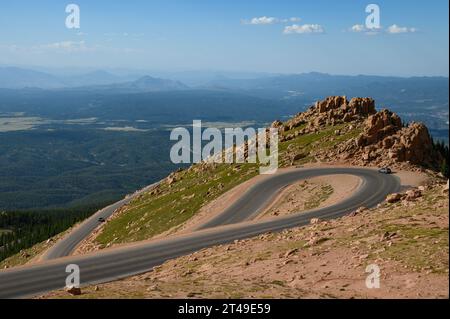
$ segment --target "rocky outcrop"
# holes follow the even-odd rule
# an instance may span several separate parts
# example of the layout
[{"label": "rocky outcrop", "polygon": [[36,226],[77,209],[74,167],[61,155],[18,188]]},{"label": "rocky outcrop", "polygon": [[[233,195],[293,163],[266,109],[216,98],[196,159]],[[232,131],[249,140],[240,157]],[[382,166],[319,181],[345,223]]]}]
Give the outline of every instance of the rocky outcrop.
[{"label": "rocky outcrop", "polygon": [[382,111],[370,116],[366,122],[364,133],[358,137],[357,142],[358,147],[362,147],[374,144],[380,141],[384,141],[385,148],[390,148],[393,144],[392,139],[389,137],[402,128],[402,123],[400,117],[394,113],[387,110]]},{"label": "rocky outcrop", "polygon": [[271,125],[272,128],[279,128],[283,126],[283,123],[281,121],[275,120],[277,121],[274,121]]},{"label": "rocky outcrop", "polygon": [[417,165],[433,168],[438,167],[440,161],[439,156],[434,150],[432,140],[426,126],[420,123],[412,123],[404,128],[402,121],[398,115],[387,110],[384,110],[369,117],[365,124],[364,132],[356,139],[355,143],[357,148],[356,150],[361,152],[361,158],[365,161],[372,161],[378,158],[380,163],[388,165],[397,162],[406,162]]},{"label": "rocky outcrop", "polygon": [[315,107],[311,110],[316,113],[313,123],[315,127],[325,124],[347,123],[357,119],[364,118],[375,113],[375,101],[370,98],[352,98],[349,102],[345,96],[333,96],[325,99],[325,100],[316,102]]},{"label": "rocky outcrop", "polygon": [[[311,155],[321,161],[337,160],[359,165],[395,166],[400,163],[435,169],[439,168],[441,160],[440,155],[434,149],[431,137],[426,126],[420,123],[414,123],[404,126],[400,117],[387,109],[377,112],[375,106],[375,101],[371,98],[352,98],[349,102],[345,96],[332,96],[317,102],[305,112],[298,114],[288,121],[284,123],[277,121],[271,125],[279,129],[281,142],[288,141],[305,134],[317,133],[328,126],[340,125],[340,129],[335,131],[336,137],[356,129],[363,132],[355,138],[344,142],[332,149],[312,151],[315,154],[303,154],[304,156]],[[343,129],[342,124],[347,124]]]},{"label": "rocky outcrop", "polygon": [[282,136],[281,141],[291,140],[300,135],[318,132],[324,126],[340,124],[363,120],[370,115],[375,113],[375,101],[370,98],[352,98],[349,102],[345,96],[333,96],[325,99],[325,100],[316,102],[314,106],[310,107],[306,112],[300,113],[284,124],[278,121],[272,122],[272,127],[279,129],[280,133],[287,132],[303,126],[303,127],[290,134],[286,134]]},{"label": "rocky outcrop", "polygon": [[315,108],[318,113],[325,113],[329,114],[332,112],[341,115],[342,117],[350,115],[366,115],[375,113],[375,101],[370,98],[352,98],[349,103],[345,96],[333,96],[325,99],[326,100],[316,102]]}]

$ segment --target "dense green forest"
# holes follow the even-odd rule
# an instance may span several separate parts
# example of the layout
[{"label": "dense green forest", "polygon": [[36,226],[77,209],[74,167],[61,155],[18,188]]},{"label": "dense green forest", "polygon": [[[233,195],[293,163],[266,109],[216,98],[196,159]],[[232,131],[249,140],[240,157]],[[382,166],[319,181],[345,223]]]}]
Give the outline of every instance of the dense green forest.
[{"label": "dense green forest", "polygon": [[450,177],[449,170],[450,157],[449,146],[443,141],[436,141],[438,142],[433,141],[433,144],[436,151],[442,156],[443,160],[442,159],[440,170],[443,175],[448,178]]},{"label": "dense green forest", "polygon": [[70,210],[60,209],[44,211],[22,211],[0,212],[0,231],[0,248],[0,261],[1,261],[23,250],[31,247],[36,244],[46,240],[66,230],[75,224],[85,219],[90,216],[99,209],[106,206],[111,203],[103,203],[96,206],[70,209]]},{"label": "dense green forest", "polygon": [[0,211],[51,209],[60,207],[69,208],[94,204],[118,198],[163,178],[176,168],[170,160],[170,148],[175,142],[170,141],[170,129],[177,126],[191,126],[193,118],[205,121],[271,121],[283,114],[290,113],[286,107],[282,108],[278,103],[236,94],[217,92],[184,92],[133,94],[112,94],[74,91],[10,90],[0,90]]}]

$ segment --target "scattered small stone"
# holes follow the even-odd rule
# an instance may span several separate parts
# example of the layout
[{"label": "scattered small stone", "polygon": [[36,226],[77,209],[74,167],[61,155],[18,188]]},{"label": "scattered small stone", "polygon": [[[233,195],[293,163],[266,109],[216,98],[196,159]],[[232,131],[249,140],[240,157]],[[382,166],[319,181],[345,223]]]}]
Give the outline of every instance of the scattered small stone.
[{"label": "scattered small stone", "polygon": [[386,200],[387,202],[392,204],[393,203],[399,202],[402,199],[403,195],[398,193],[393,193],[395,194],[391,194],[387,196]]},{"label": "scattered small stone", "polygon": [[284,256],[284,258],[286,258],[298,252],[298,249],[293,249],[288,251],[287,251]]},{"label": "scattered small stone", "polygon": [[77,287],[68,287],[67,289],[66,287],[66,292],[74,296],[77,296],[82,294],[81,288]]},{"label": "scattered small stone", "polygon": [[155,291],[159,290],[159,287],[157,285],[153,285],[151,286],[146,290],[149,291]]},{"label": "scattered small stone", "polygon": [[412,201],[418,198],[422,197],[422,192],[420,190],[416,189],[417,190],[408,190],[406,193],[406,200],[408,201]]},{"label": "scattered small stone", "polygon": [[380,241],[385,241],[390,240],[398,236],[397,233],[393,232],[395,233],[386,232],[380,237]]},{"label": "scattered small stone", "polygon": [[289,259],[285,261],[284,260],[283,265],[287,265],[294,262],[293,260]]}]

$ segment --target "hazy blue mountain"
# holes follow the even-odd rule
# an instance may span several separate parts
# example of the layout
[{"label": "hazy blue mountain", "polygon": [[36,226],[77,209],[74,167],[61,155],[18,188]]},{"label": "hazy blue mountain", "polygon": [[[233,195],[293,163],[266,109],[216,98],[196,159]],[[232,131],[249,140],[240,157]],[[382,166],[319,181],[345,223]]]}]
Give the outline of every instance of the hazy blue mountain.
[{"label": "hazy blue mountain", "polygon": [[138,93],[149,92],[172,91],[185,90],[189,87],[179,81],[170,80],[166,79],[156,78],[149,76],[145,76],[133,81],[121,83],[116,83],[105,85],[100,85],[77,87],[76,90],[93,91],[101,92],[122,93]]},{"label": "hazy blue mountain", "polygon": [[4,88],[17,89],[30,87],[43,88],[47,89],[64,87],[62,80],[55,76],[42,72],[19,68],[13,67],[0,67],[0,88]]},{"label": "hazy blue mountain", "polygon": [[176,71],[171,72],[154,70],[150,70],[145,72],[145,74],[152,74],[153,76],[163,78],[180,81],[191,87],[202,87],[207,86],[212,82],[217,80],[230,79],[257,79],[276,76],[272,73],[254,72],[236,71],[204,70]]},{"label": "hazy blue mountain", "polygon": [[286,103],[299,106],[303,101],[307,101],[305,107],[330,95],[373,97],[377,102],[378,108],[389,108],[400,114],[405,121],[424,121],[430,128],[440,130],[448,130],[449,113],[448,109],[449,79],[444,77],[413,77],[409,78],[359,75],[360,76],[340,76],[318,73],[306,73],[308,74],[285,75],[252,79],[234,79],[218,78],[210,82],[208,87],[220,90],[240,92],[264,98],[284,101]]},{"label": "hazy blue mountain", "polygon": [[[151,76],[138,76],[139,72],[131,73],[122,71],[118,73],[100,70],[62,76],[60,71],[57,76],[49,73],[18,68],[0,68],[0,88],[20,89],[25,88],[55,89],[65,91],[87,92],[101,94],[122,94],[158,92],[168,92],[185,90],[212,91],[233,93],[280,102],[284,105],[290,105],[293,110],[303,110],[316,101],[331,95],[362,96],[370,96],[376,99],[379,108],[385,107],[390,108],[398,113],[407,121],[421,121],[437,132],[448,130],[449,113],[448,111],[449,79],[444,77],[414,77],[410,78],[360,75],[356,76],[347,76],[318,73],[293,74],[289,75],[277,75],[260,73],[205,71],[165,72],[153,72]],[[189,87],[185,84],[185,80],[189,83]]]},{"label": "hazy blue mountain", "polygon": [[106,71],[100,70],[89,72],[84,74],[68,76],[63,77],[62,79],[65,85],[69,87],[76,87],[96,85],[106,85],[136,80],[138,77],[128,76],[119,76]]},{"label": "hazy blue mountain", "polygon": [[141,77],[134,75],[118,75],[102,70],[98,70],[81,74],[71,75],[55,75],[50,73],[28,69],[13,67],[0,67],[0,88],[13,89],[35,88],[44,89],[52,89],[75,88],[82,87],[84,90],[87,87],[95,87],[92,89],[109,89],[108,85],[112,85],[110,89],[119,89],[141,91],[150,91],[174,89],[179,89],[185,86],[179,82],[148,77]]},{"label": "hazy blue mountain", "polygon": [[129,86],[138,90],[147,91],[167,91],[174,90],[187,89],[188,87],[184,84],[179,81],[169,80],[157,78],[154,78],[150,76],[145,76],[135,81],[130,83]]},{"label": "hazy blue mountain", "polygon": [[332,75],[320,73],[307,73],[303,74],[283,75],[269,77],[250,79],[240,79],[216,78],[207,85],[214,88],[223,89],[243,90],[257,94],[263,94],[268,97],[279,98],[302,95],[311,97],[327,95],[354,95],[361,92],[369,96],[381,91],[385,94],[390,94],[395,95],[400,93],[420,96],[424,91],[429,92],[435,91],[440,92],[448,88],[449,78],[439,77],[414,77],[408,78],[360,75],[356,76],[352,76]]}]

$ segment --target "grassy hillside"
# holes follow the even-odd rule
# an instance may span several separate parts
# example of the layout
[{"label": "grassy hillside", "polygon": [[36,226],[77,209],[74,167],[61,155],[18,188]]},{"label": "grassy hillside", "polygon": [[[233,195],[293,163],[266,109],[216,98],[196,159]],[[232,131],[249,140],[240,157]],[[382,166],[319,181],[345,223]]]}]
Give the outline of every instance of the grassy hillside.
[{"label": "grassy hillside", "polygon": [[233,165],[233,169],[229,169],[228,165],[221,164],[216,166],[204,166],[197,171],[193,169],[175,173],[176,182],[170,185],[166,182],[152,192],[140,196],[131,203],[120,216],[109,222],[102,233],[97,237],[97,241],[103,245],[114,243],[132,242],[150,238],[172,228],[180,225],[190,219],[203,205],[216,198],[233,187],[252,177],[257,175],[258,169],[256,165],[252,164]]},{"label": "grassy hillside", "polygon": [[[166,181],[157,190],[138,197],[122,210],[120,214],[105,225],[103,232],[95,239],[103,248],[109,244],[126,243],[147,239],[164,232],[174,227],[180,226],[198,212],[201,207],[223,194],[235,186],[259,174],[257,164],[230,165],[226,164],[208,166],[204,165],[196,165],[187,170],[174,174],[176,182],[170,185]],[[287,167],[293,165],[300,165],[316,161],[310,151],[319,149],[323,150],[332,148],[340,142],[356,137],[360,133],[360,129],[344,130],[348,125],[343,124],[326,127],[318,133],[301,135],[292,140],[280,143],[279,148],[279,157],[280,167]],[[304,154],[304,157],[292,162],[296,154]],[[290,134],[302,127],[298,127],[282,134]],[[342,134],[337,137],[335,133],[336,130],[342,130]]]}]

